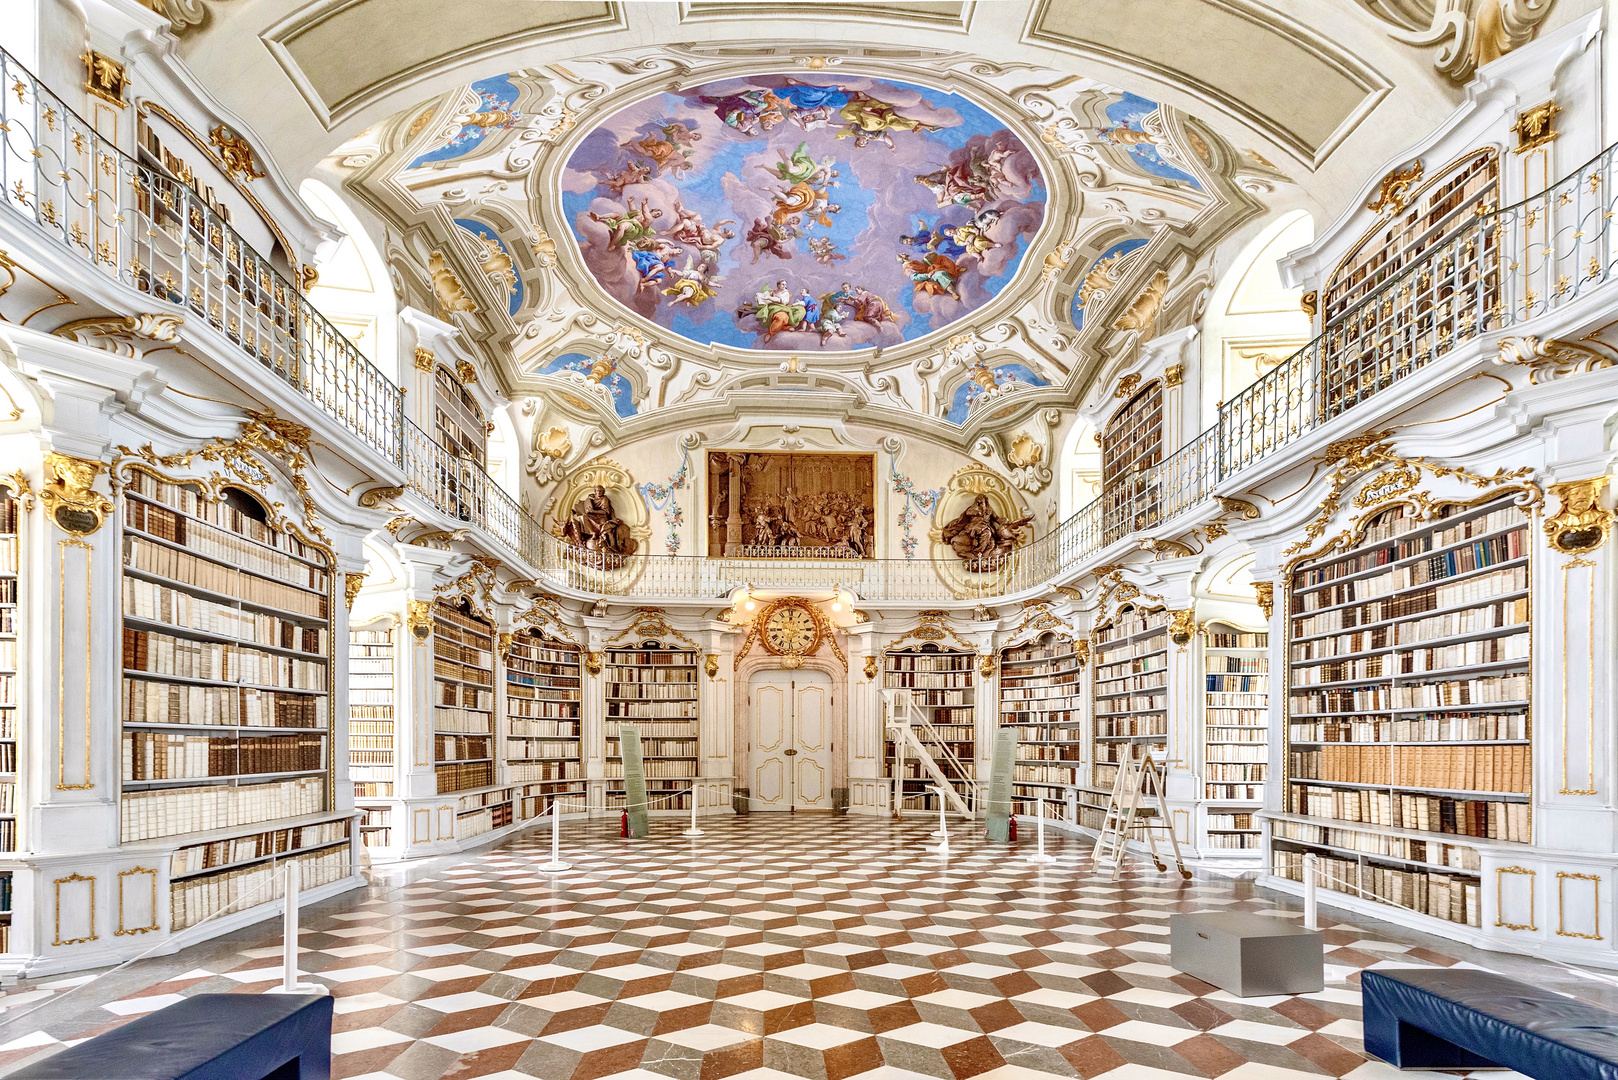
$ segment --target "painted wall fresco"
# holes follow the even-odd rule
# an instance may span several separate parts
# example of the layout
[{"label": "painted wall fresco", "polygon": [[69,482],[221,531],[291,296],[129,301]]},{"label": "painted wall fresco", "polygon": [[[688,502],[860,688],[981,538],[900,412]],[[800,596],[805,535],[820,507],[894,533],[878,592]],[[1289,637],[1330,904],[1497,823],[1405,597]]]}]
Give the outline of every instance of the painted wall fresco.
[{"label": "painted wall fresco", "polygon": [[563,206],[588,270],[608,293],[636,312],[693,341],[771,350],[844,350],[897,344],[942,328],[986,304],[1010,280],[1045,216],[1046,193],[1035,157],[1004,124],[964,97],[914,85],[862,77],[777,75],[738,78],[655,95],[611,115],[579,143],[562,174]]},{"label": "painted wall fresco", "polygon": [[605,358],[593,358],[580,353],[566,353],[553,358],[536,371],[539,375],[575,372],[605,388],[611,396],[615,413],[622,419],[636,415],[637,408],[629,380],[616,372],[614,362]]},{"label": "painted wall fresco", "polygon": [[478,98],[476,108],[455,118],[460,124],[459,130],[442,145],[417,157],[406,168],[415,168],[430,164],[449,161],[465,156],[477,148],[491,132],[512,127],[523,117],[514,107],[519,93],[505,73],[471,83],[471,88]]}]

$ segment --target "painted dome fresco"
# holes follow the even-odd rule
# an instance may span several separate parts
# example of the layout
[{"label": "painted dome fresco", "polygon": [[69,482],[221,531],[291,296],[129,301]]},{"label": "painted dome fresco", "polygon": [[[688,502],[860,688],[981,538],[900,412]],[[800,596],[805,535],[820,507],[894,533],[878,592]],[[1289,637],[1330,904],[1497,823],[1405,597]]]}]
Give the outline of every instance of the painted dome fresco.
[{"label": "painted dome fresco", "polygon": [[699,344],[803,352],[897,345],[942,328],[987,304],[1013,276],[1045,217],[1046,190],[1035,156],[1005,124],[960,95],[908,83],[852,76],[769,74],[716,81],[643,99],[604,119],[579,142],[562,172],[562,207],[588,271],[608,294],[646,319]]}]

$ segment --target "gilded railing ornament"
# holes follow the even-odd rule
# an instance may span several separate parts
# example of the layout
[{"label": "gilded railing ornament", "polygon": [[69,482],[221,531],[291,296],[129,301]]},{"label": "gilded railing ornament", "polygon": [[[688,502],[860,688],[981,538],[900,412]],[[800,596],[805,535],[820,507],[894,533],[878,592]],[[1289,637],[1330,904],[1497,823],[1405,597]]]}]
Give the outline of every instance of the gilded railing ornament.
[{"label": "gilded railing ornament", "polygon": [[1601,505],[1601,498],[1607,484],[1607,476],[1599,476],[1592,479],[1552,484],[1548,490],[1560,500],[1560,509],[1546,520],[1543,526],[1550,545],[1560,553],[1572,555],[1584,555],[1598,548],[1608,539],[1615,514]]}]

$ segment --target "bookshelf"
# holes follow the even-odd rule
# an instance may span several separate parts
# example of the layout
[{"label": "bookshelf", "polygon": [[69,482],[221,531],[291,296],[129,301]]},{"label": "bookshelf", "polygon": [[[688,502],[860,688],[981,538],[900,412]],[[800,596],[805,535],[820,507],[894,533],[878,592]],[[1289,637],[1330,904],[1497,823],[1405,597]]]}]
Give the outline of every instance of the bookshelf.
[{"label": "bookshelf", "polygon": [[551,801],[564,796],[577,796],[566,802],[582,802],[585,794],[582,753],[582,673],[579,647],[548,639],[531,629],[515,632],[505,656],[508,779],[526,785],[522,798],[542,797],[533,813],[524,808],[523,818],[548,811]]},{"label": "bookshelf", "polygon": [[[348,821],[332,813],[330,715],[332,577],[325,553],[271,523],[264,505],[244,490],[227,487],[211,498],[196,484],[171,482],[137,469],[122,490],[122,656],[121,839],[135,845],[204,833],[208,840],[180,848],[187,872],[169,885],[174,930],[191,924],[257,888],[255,875],[270,874],[273,858],[241,854],[268,844],[267,855],[303,849],[303,835],[324,835],[319,851],[290,857],[311,861],[305,883],[311,887],[350,876]],[[205,848],[193,866],[190,848]]]},{"label": "bookshelf", "polygon": [[1094,737],[1092,784],[1103,808],[1116,778],[1117,764],[1133,757],[1141,760],[1148,754],[1164,754],[1167,746],[1168,701],[1167,688],[1168,630],[1172,617],[1168,611],[1148,612],[1128,603],[1119,607],[1112,619],[1094,631],[1093,725]]},{"label": "bookshelf", "polygon": [[645,640],[638,646],[607,649],[603,667],[605,774],[610,781],[606,794],[608,808],[621,809],[626,805],[619,737],[620,725],[628,722],[640,729],[649,801],[651,811],[690,809],[689,793],[667,800],[668,794],[690,786],[699,773],[698,666],[697,652]]},{"label": "bookshelf", "polygon": [[[300,862],[300,886],[307,890],[350,876],[350,821],[346,818],[283,828],[181,847],[170,856],[170,929],[177,932],[270,882],[276,869],[290,859]],[[280,883],[275,884],[261,902],[284,895]]]},{"label": "bookshelf", "polygon": [[1203,778],[1205,841],[1201,846],[1206,854],[1256,852],[1261,846],[1261,831],[1254,815],[1261,807],[1268,768],[1268,632],[1247,628],[1226,620],[1213,619],[1204,628]]},{"label": "bookshelf", "polygon": [[[941,754],[945,745],[960,761],[965,775],[950,778],[954,788],[969,802],[972,798],[971,790],[976,774],[977,747],[975,713],[976,696],[975,653],[943,649],[931,642],[916,647],[889,651],[884,656],[884,688],[908,691],[917,712],[931,724],[939,739],[933,739],[924,732],[917,732],[924,746],[937,747],[933,756],[947,776],[951,768]],[[936,810],[938,800],[932,779],[923,774],[919,764],[907,758],[903,777],[896,777],[900,809]],[[890,739],[885,744],[887,774],[893,776],[897,767],[896,746]]]},{"label": "bookshelf", "polygon": [[[19,564],[18,505],[13,488],[0,484],[0,852],[18,851],[16,803],[17,792],[19,709],[18,669],[20,648],[18,610]],[[13,880],[10,872],[0,872],[0,953],[9,952],[12,911]]]},{"label": "bookshelf", "polygon": [[444,794],[494,786],[494,740],[493,625],[475,612],[464,599],[454,603],[439,599],[433,603],[434,705],[433,758],[437,793]]},{"label": "bookshelf", "polygon": [[1001,727],[1014,727],[1017,732],[1017,759],[1013,772],[1012,806],[1014,814],[1032,816],[1040,812],[1034,800],[1043,799],[1060,804],[1046,807],[1046,817],[1061,818],[1082,764],[1083,670],[1072,638],[1047,632],[1028,644],[1004,649],[1000,658],[999,703]]},{"label": "bookshelf", "polygon": [[395,796],[395,722],[396,658],[393,628],[384,625],[349,630],[349,774],[354,787],[356,805],[364,814],[358,826],[362,846],[382,848],[392,847],[392,805],[374,801]]},{"label": "bookshelf", "polygon": [[1445,504],[1426,522],[1400,504],[1371,517],[1354,546],[1297,564],[1288,581],[1287,734],[1284,812],[1271,826],[1275,874],[1299,880],[1303,853],[1312,850],[1330,863],[1340,891],[1372,890],[1380,900],[1443,920],[1480,926],[1480,847],[1531,843],[1530,517],[1506,496],[1475,506]]}]

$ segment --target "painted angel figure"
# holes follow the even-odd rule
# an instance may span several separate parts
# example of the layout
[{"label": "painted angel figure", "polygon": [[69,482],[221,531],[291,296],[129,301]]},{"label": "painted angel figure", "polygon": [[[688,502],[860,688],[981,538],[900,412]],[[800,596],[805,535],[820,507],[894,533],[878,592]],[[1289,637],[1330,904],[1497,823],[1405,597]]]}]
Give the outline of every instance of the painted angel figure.
[{"label": "painted angel figure", "polygon": [[644,198],[638,208],[631,199],[623,213],[603,216],[593,211],[589,213],[589,218],[607,227],[610,247],[617,248],[636,245],[643,241],[649,241],[656,233],[655,220],[662,216],[662,210],[655,208],[648,209],[648,200]]},{"label": "painted angel figure", "polygon": [[718,294],[718,286],[724,281],[724,277],[707,277],[707,271],[711,268],[706,261],[694,266],[692,258],[688,255],[684,267],[673,272],[675,279],[671,285],[661,290],[663,295],[672,297],[671,302],[695,307]]},{"label": "painted angel figure", "polygon": [[812,237],[807,241],[810,251],[817,263],[824,265],[830,265],[836,261],[846,260],[846,255],[836,250],[834,242],[831,237]]},{"label": "painted angel figure", "polygon": [[919,295],[948,295],[957,300],[961,298],[955,286],[963,271],[953,259],[933,251],[924,258],[907,258],[902,253],[896,256],[901,266],[910,275],[915,293]]}]

